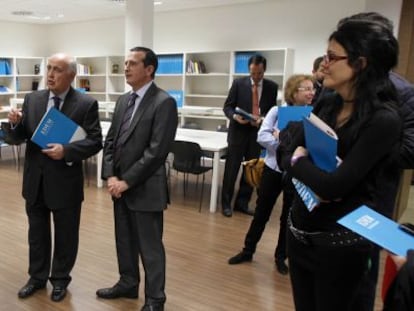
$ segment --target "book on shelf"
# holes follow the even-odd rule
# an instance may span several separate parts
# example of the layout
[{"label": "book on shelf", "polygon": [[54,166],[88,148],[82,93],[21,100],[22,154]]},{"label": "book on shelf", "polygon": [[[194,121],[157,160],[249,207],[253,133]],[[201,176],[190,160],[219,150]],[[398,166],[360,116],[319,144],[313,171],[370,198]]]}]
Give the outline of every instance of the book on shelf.
[{"label": "book on shelf", "polygon": [[246,111],[239,107],[236,107],[235,109],[235,113],[241,116],[245,119],[249,121],[256,121],[256,117],[252,114]]},{"label": "book on shelf", "polygon": [[365,238],[397,255],[406,256],[407,250],[414,249],[414,236],[401,229],[401,225],[394,221],[373,210],[365,205],[363,205],[349,213],[337,221],[341,225],[357,233]]},{"label": "book on shelf", "polygon": [[236,52],[235,57],[235,73],[238,74],[247,74],[249,73],[249,69],[248,62],[251,56],[255,55],[259,53],[252,51],[248,51],[250,52]]},{"label": "book on shelf", "polygon": [[207,73],[207,71],[205,63],[203,61],[193,60],[189,60],[187,61],[186,72],[189,73],[193,73],[198,74],[203,73]]},{"label": "book on shelf", "polygon": [[183,91],[181,90],[167,90],[167,91],[171,97],[172,96],[175,100],[177,105],[177,108],[179,108],[183,107]]},{"label": "book on shelf", "polygon": [[0,93],[7,93],[11,92],[9,88],[3,85],[0,85]]},{"label": "book on shelf", "polygon": [[53,143],[66,144],[80,140],[81,140],[87,137],[85,130],[64,114],[55,108],[53,107],[46,111],[40,122],[32,135],[31,140],[38,145],[43,149],[48,148],[46,144]]},{"label": "book on shelf", "polygon": [[159,55],[158,58],[158,63],[157,74],[182,74],[183,70],[183,55],[181,54],[172,54],[170,55]]},{"label": "book on shelf", "polygon": [[304,106],[282,106],[278,108],[278,130],[282,130],[286,127],[289,122],[294,121],[302,121],[303,116],[304,117],[308,117],[311,112],[312,112],[313,108],[312,106],[308,105]]},{"label": "book on shelf", "polygon": [[[337,156],[337,136],[333,129],[332,129],[318,117],[312,113],[307,117],[302,117],[304,130],[305,142],[306,149],[308,150],[309,156],[314,164],[321,169],[329,172],[333,171],[341,162]],[[300,181],[292,177],[292,182],[294,185],[296,190],[309,211],[311,211],[320,204],[320,199],[309,187]]]},{"label": "book on shelf", "polygon": [[80,75],[89,75],[93,73],[92,68],[92,66],[79,63],[77,65],[77,74]]},{"label": "book on shelf", "polygon": [[0,59],[0,75],[11,75],[11,67],[9,59]]}]

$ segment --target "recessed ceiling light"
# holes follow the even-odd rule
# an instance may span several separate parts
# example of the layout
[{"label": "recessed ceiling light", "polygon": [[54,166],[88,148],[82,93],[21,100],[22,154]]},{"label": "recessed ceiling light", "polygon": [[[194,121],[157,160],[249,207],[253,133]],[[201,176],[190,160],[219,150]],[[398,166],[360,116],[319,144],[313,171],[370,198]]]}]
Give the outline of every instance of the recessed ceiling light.
[{"label": "recessed ceiling light", "polygon": [[15,11],[11,12],[12,15],[21,16],[29,16],[33,15],[33,12],[29,11],[21,10],[19,11]]},{"label": "recessed ceiling light", "polygon": [[154,1],[154,5],[161,5],[162,3],[162,1]]}]

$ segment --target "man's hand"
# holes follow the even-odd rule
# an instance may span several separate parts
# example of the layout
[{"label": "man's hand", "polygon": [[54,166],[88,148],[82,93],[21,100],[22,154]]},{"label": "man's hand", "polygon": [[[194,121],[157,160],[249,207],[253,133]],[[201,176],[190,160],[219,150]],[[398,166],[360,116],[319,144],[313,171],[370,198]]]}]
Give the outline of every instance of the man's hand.
[{"label": "man's hand", "polygon": [[52,143],[54,144],[50,144],[46,145],[49,147],[46,149],[42,149],[42,153],[46,154],[49,157],[54,160],[60,160],[64,158],[64,149],[62,144],[56,144]]},{"label": "man's hand", "polygon": [[275,139],[275,140],[279,140],[279,135],[280,131],[278,129],[274,129],[272,133],[272,134]]},{"label": "man's hand", "polygon": [[251,125],[256,127],[260,127],[263,120],[263,118],[259,116],[255,116],[256,120],[255,118],[255,121],[250,121],[250,123]]},{"label": "man's hand", "polygon": [[8,114],[8,121],[13,124],[17,124],[21,121],[22,117],[22,113],[21,109],[13,108],[12,108],[10,112]]},{"label": "man's hand", "polygon": [[245,119],[241,116],[237,114],[234,114],[233,117],[234,120],[240,124],[245,125],[249,123],[251,121],[249,121]]},{"label": "man's hand", "polygon": [[108,193],[109,191],[110,195],[116,198],[120,198],[122,195],[122,193],[129,189],[129,185],[123,180],[118,179],[118,177],[113,176],[109,178],[108,177],[107,183]]}]

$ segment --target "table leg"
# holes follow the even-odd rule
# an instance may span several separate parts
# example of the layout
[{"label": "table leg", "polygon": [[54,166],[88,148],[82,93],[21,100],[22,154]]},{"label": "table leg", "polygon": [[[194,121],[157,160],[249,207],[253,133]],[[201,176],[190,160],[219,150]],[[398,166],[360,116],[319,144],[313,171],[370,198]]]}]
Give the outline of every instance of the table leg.
[{"label": "table leg", "polygon": [[213,162],[212,179],[211,189],[210,206],[210,212],[213,213],[216,211],[217,203],[218,187],[219,183],[220,157],[220,153],[221,152],[218,151],[214,152]]},{"label": "table leg", "polygon": [[97,173],[97,186],[98,188],[102,188],[103,186],[103,182],[101,176],[102,161],[103,156],[103,152],[101,149],[97,154],[97,159],[96,164],[97,162],[97,169],[96,167]]}]

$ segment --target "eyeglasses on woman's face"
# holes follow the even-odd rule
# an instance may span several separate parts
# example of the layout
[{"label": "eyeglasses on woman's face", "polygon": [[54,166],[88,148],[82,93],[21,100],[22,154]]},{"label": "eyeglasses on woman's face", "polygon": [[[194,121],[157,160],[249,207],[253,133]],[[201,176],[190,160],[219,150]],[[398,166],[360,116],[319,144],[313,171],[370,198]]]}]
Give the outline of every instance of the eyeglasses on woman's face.
[{"label": "eyeglasses on woman's face", "polygon": [[323,55],[323,60],[326,65],[329,65],[335,63],[335,62],[348,59],[348,56],[342,56],[331,53],[326,53],[328,54]]},{"label": "eyeglasses on woman's face", "polygon": [[307,92],[315,92],[315,89],[312,87],[298,87],[297,89],[298,91]]}]

